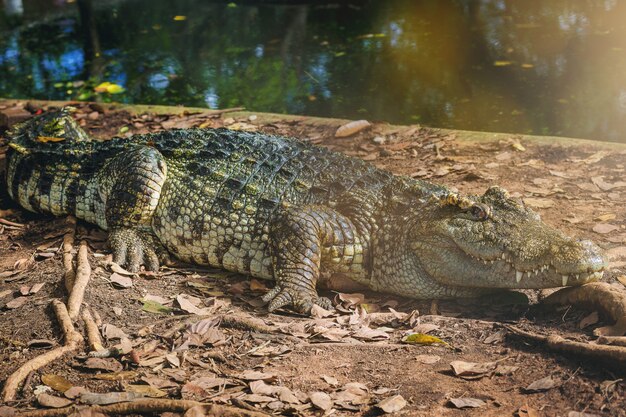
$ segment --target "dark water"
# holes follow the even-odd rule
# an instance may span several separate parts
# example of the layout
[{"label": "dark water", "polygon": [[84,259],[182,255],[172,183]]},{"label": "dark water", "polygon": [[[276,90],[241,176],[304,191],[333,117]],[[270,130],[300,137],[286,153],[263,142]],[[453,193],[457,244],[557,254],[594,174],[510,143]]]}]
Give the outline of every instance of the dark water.
[{"label": "dark water", "polygon": [[[292,1],[274,2],[265,1],[229,2],[190,0],[133,0],[121,1],[3,0],[4,11],[0,13],[0,97],[55,99],[101,99],[134,103],[179,104],[217,108],[244,106],[249,110],[366,119],[399,123],[421,123],[437,127],[559,135],[626,142],[626,1],[520,0],[389,0],[321,2]],[[104,80],[126,88],[121,94],[93,93],[93,88]]]}]

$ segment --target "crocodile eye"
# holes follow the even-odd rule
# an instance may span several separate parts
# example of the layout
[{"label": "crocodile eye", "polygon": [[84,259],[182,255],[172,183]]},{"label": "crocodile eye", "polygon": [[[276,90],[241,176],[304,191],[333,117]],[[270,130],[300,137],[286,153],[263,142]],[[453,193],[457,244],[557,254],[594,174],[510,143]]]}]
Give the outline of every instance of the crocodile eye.
[{"label": "crocodile eye", "polygon": [[484,204],[475,204],[470,208],[470,212],[473,217],[478,220],[482,221],[486,220],[490,217],[491,213],[491,208],[488,206]]}]

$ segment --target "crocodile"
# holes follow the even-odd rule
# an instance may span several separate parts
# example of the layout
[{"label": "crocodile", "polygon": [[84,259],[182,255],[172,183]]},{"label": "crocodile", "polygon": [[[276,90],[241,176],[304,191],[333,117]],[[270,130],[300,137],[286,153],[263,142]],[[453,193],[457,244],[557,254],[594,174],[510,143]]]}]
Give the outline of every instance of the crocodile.
[{"label": "crocodile", "polygon": [[226,129],[179,129],[100,140],[90,138],[80,127],[67,108],[42,114],[19,125],[10,132],[6,179],[9,195],[27,210],[62,215],[72,214],[107,231],[114,261],[135,273],[142,266],[155,271],[168,253],[185,262],[214,267],[275,281],[275,286],[263,296],[270,312],[285,306],[307,315],[315,305],[332,309],[330,299],[318,296],[317,285],[338,274],[372,290],[419,299],[442,299],[479,296],[497,289],[544,288],[579,285],[602,278],[607,262],[601,250],[590,241],[573,239],[543,222],[538,214],[497,186],[490,186],[483,195],[463,195],[444,186],[387,172],[366,162],[295,139]]}]

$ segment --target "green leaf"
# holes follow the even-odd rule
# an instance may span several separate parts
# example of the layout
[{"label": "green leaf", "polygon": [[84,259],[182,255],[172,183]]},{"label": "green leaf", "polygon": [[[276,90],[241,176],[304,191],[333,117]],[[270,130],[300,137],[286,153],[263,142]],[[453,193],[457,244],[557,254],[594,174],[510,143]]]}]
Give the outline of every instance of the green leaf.
[{"label": "green leaf", "polygon": [[155,301],[149,300],[143,300],[143,305],[142,310],[150,313],[161,314],[168,314],[172,312],[174,310],[169,307],[163,305]]}]

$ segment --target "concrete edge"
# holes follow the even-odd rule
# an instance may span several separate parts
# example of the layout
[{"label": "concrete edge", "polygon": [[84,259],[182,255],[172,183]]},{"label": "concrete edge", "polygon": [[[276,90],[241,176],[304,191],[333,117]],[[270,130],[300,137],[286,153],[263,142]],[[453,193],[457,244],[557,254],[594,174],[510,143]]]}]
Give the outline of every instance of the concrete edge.
[{"label": "concrete edge", "polygon": [[[377,128],[382,130],[382,134],[389,132],[420,127],[424,127],[443,135],[454,136],[454,140],[466,144],[472,142],[495,142],[514,138],[523,142],[545,145],[557,144],[563,147],[581,146],[618,151],[626,151],[626,144],[577,138],[550,136],[542,136],[511,133],[474,131],[435,128],[419,125],[398,125],[381,123],[377,124]],[[336,128],[350,121],[346,119],[328,118],[283,114],[256,112],[244,110],[224,111],[229,109],[215,110],[196,107],[111,103],[98,103],[113,110],[125,110],[133,114],[149,113],[160,114],[174,114],[178,115],[184,113],[204,114],[208,115],[225,113],[234,118],[256,115],[260,122],[267,123],[278,121],[296,121],[314,125],[331,127]],[[28,102],[37,105],[45,105],[62,106],[78,102],[75,101],[36,100],[24,99],[4,99],[0,97],[0,103],[12,104]]]}]

